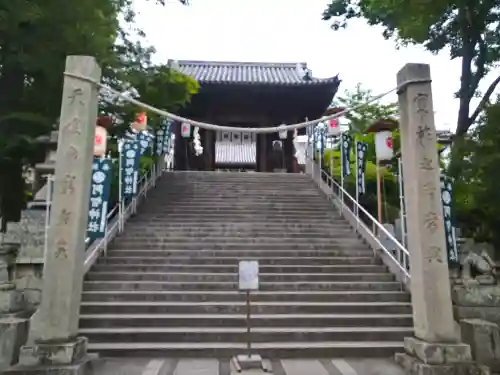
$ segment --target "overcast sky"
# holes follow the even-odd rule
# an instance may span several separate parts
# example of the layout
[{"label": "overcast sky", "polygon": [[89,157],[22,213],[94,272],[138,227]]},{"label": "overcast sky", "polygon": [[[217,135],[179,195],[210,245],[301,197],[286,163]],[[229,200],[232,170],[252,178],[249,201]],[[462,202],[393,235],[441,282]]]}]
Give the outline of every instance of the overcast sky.
[{"label": "overcast sky", "polygon": [[[190,60],[281,62],[307,62],[315,77],[330,77],[338,74],[342,80],[340,91],[351,89],[358,83],[378,94],[396,86],[396,73],[406,62],[430,63],[433,82],[434,105],[436,113],[436,126],[440,129],[454,130],[457,114],[457,102],[452,96],[459,86],[460,60],[450,61],[448,53],[434,56],[420,48],[415,47],[396,50],[394,42],[383,40],[380,29],[366,25],[363,21],[355,20],[345,31],[332,31],[328,22],[321,21],[321,14],[329,0],[190,0],[191,5],[187,7],[178,4],[177,0],[167,0],[166,7],[156,6],[153,1],[136,0],[135,4],[138,14],[138,25],[146,32],[148,41],[157,49],[155,62],[165,62],[169,59]],[[394,94],[385,100],[398,100]],[[493,79],[486,77],[483,87]]]}]

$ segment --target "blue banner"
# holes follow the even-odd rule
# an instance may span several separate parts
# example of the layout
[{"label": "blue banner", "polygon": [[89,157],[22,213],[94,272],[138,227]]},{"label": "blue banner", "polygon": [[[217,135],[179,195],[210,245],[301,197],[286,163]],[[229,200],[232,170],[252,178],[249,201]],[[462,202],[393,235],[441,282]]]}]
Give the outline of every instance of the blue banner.
[{"label": "blue banner", "polygon": [[166,129],[164,134],[163,147],[162,153],[165,154],[166,154],[170,151],[172,139],[172,121],[169,120],[166,124]]},{"label": "blue banner", "polygon": [[139,169],[140,149],[139,140],[125,140],[123,146],[121,154],[121,193],[123,198],[127,198],[135,196],[137,192],[138,179]]},{"label": "blue banner", "polygon": [[344,177],[349,175],[351,174],[350,167],[350,163],[351,149],[353,140],[352,136],[351,136],[347,134],[342,134],[341,136],[342,158],[342,172]]},{"label": "blue banner", "polygon": [[443,209],[443,216],[447,250],[448,258],[448,263],[452,266],[457,264],[458,260],[458,256],[456,240],[455,228],[452,221],[452,181],[449,177],[441,176],[441,182],[440,180],[441,190],[441,194]]},{"label": "blue banner", "polygon": [[156,141],[155,146],[156,156],[160,156],[164,153],[164,149],[163,145],[165,140],[165,134],[167,131],[167,125],[163,124],[165,125],[162,125],[157,129],[156,134],[155,141]]},{"label": "blue banner", "polygon": [[151,140],[151,138],[148,134],[144,132],[141,132],[137,134],[137,140],[139,144],[140,148],[140,155],[143,155],[148,148],[150,144]]},{"label": "blue banner", "polygon": [[95,158],[92,167],[92,175],[90,199],[87,227],[87,237],[93,240],[95,239],[104,237],[107,223],[108,206],[112,176],[112,160],[108,158]]},{"label": "blue banner", "polygon": [[357,141],[356,144],[357,169],[356,175],[357,177],[357,182],[358,194],[360,195],[364,194],[366,190],[365,183],[365,176],[367,156],[368,147],[367,143]]}]

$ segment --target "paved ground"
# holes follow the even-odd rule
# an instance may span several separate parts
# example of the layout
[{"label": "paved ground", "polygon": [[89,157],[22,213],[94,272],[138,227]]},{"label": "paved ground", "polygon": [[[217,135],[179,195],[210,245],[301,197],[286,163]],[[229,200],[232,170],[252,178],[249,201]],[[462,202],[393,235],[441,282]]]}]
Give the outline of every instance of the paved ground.
[{"label": "paved ground", "polygon": [[[238,374],[231,365],[230,360],[204,359],[163,359],[99,359],[95,365],[95,375],[223,375]],[[312,360],[289,359],[285,360],[270,360],[273,375],[404,375],[403,371],[390,360],[358,359],[334,359]],[[266,374],[260,371],[242,372],[241,375],[249,375]]]}]

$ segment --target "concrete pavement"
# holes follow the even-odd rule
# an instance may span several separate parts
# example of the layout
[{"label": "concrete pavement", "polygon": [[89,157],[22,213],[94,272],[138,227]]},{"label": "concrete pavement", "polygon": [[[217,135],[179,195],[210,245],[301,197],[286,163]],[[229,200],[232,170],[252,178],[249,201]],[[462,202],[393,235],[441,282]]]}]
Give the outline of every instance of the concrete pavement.
[{"label": "concrete pavement", "polygon": [[[109,359],[104,358],[96,361],[94,367],[95,375],[232,375],[237,373],[232,367],[229,359],[170,359],[166,358],[148,359],[129,358]],[[271,360],[273,375],[404,375],[403,371],[389,359],[320,359],[316,360],[304,359]],[[240,373],[244,375],[257,375],[266,373],[256,371]]]}]

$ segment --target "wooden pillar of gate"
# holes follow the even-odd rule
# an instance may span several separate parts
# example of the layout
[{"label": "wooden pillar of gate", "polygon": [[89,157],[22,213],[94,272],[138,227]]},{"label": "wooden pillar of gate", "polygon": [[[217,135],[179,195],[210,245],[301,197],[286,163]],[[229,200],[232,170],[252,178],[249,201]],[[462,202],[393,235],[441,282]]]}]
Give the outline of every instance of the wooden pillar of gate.
[{"label": "wooden pillar of gate", "polygon": [[268,171],[268,167],[267,156],[268,154],[267,150],[268,146],[268,135],[266,134],[257,134],[256,154],[257,162],[257,171],[262,172],[266,172]]}]

